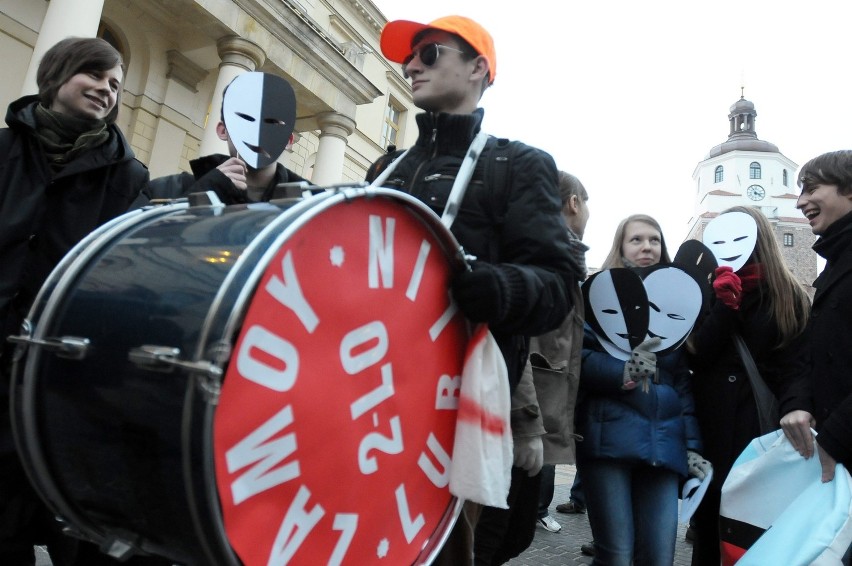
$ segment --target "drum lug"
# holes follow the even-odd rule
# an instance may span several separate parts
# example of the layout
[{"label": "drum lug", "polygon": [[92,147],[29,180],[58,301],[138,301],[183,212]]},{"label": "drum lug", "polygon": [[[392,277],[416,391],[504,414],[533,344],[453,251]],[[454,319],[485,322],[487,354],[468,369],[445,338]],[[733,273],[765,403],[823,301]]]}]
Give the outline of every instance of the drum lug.
[{"label": "drum lug", "polygon": [[220,381],[223,374],[222,368],[209,361],[201,360],[193,362],[179,359],[180,349],[167,346],[149,345],[143,345],[129,351],[128,358],[130,362],[143,369],[152,371],[169,372],[179,368],[191,373],[200,374],[214,381]]},{"label": "drum lug", "polygon": [[9,342],[21,345],[26,347],[31,346],[37,346],[48,352],[55,353],[57,357],[78,360],[84,359],[91,344],[89,338],[66,336],[55,338],[35,339],[28,335],[7,336]]}]

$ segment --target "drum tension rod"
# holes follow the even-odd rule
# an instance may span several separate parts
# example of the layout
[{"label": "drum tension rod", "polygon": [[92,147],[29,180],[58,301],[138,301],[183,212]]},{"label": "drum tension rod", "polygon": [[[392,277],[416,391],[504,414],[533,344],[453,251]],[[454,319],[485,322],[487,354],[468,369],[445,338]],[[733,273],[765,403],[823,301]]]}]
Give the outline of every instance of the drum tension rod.
[{"label": "drum tension rod", "polygon": [[17,335],[6,337],[9,342],[25,346],[36,346],[41,348],[46,351],[51,352],[62,358],[80,360],[85,358],[91,341],[87,338],[68,336],[56,338],[35,339],[27,335]]},{"label": "drum tension rod", "polygon": [[192,373],[200,373],[211,379],[217,380],[221,379],[223,372],[222,368],[208,361],[202,360],[193,362],[179,359],[181,353],[180,349],[167,346],[149,345],[145,345],[131,349],[128,354],[129,361],[141,368],[153,371],[169,372],[176,368],[182,369]]}]

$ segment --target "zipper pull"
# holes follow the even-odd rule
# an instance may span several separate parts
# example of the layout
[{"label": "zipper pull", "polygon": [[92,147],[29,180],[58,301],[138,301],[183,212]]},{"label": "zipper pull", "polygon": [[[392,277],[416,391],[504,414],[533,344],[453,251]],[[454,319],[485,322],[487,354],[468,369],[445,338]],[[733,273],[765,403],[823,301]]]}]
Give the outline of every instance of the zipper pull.
[{"label": "zipper pull", "polygon": [[441,178],[441,173],[438,173],[434,174],[428,175],[422,179],[424,182],[428,182],[437,180]]}]

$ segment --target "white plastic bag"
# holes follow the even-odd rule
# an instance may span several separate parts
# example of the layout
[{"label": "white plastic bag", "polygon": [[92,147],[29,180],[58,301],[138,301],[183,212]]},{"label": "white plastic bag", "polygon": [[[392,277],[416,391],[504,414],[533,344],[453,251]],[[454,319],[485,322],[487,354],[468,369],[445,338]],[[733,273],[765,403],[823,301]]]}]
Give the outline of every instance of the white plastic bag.
[{"label": "white plastic bag", "polygon": [[753,440],[737,459],[722,488],[720,519],[723,565],[754,566],[781,564],[786,566],[837,565],[852,541],[852,478],[844,466],[837,464],[834,481],[822,484],[820,463],[817,454],[805,461],[797,452],[779,429]]},{"label": "white plastic bag", "polygon": [[499,347],[485,324],[477,326],[468,344],[463,371],[449,485],[451,493],[459,498],[498,508],[508,508],[506,500],[510,486],[513,451],[510,421],[510,397],[507,368]]}]

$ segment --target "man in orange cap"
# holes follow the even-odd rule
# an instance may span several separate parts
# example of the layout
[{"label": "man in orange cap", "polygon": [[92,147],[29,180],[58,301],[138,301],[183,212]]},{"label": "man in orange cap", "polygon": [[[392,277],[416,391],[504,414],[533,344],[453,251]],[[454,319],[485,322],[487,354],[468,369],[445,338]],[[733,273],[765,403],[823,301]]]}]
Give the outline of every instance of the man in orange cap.
[{"label": "man in orange cap", "polygon": [[[519,142],[487,138],[451,230],[466,252],[476,257],[469,270],[457,274],[452,282],[453,297],[469,321],[487,323],[500,347],[507,365],[511,391],[518,384],[528,355],[529,338],[559,327],[572,305],[570,290],[576,286],[576,267],[562,218],[555,163],[547,153]],[[370,182],[388,167],[394,167],[382,185],[405,191],[425,202],[439,215],[443,213],[465,157],[476,154],[484,111],[478,107],[480,97],[496,78],[497,60],[492,36],[474,20],[459,16],[446,16],[425,24],[408,21],[388,22],[381,35],[381,50],[389,60],[403,64],[403,74],[411,80],[413,101],[423,112],[416,117],[420,136],[402,159],[390,165],[392,154],[375,162],[366,175]],[[500,563],[522,552],[530,544],[536,525],[541,445],[540,438],[536,444],[516,446],[508,510],[485,508],[482,524],[493,518],[502,524],[483,530],[484,524],[476,529],[476,565]],[[473,526],[477,523],[479,510],[468,506],[436,563],[470,564]],[[510,520],[525,532],[505,532]],[[518,542],[507,550],[504,543],[508,537]],[[538,451],[538,459],[528,452]]]}]

